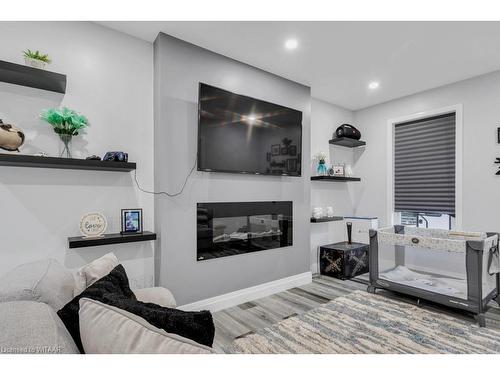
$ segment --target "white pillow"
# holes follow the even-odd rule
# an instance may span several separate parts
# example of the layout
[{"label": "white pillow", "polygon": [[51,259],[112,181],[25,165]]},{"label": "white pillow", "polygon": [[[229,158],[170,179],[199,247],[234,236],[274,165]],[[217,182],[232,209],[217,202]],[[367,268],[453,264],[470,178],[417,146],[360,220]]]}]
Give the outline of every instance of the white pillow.
[{"label": "white pillow", "polygon": [[82,293],[85,289],[96,281],[100,279],[110,273],[119,263],[117,258],[112,252],[107,254],[80,268],[77,272],[75,279],[75,288],[74,295],[76,296]]},{"label": "white pillow", "polygon": [[80,298],[79,322],[81,341],[86,354],[208,354],[213,353],[212,349],[178,335],[169,333],[152,325],[142,318],[126,311],[88,298]]}]

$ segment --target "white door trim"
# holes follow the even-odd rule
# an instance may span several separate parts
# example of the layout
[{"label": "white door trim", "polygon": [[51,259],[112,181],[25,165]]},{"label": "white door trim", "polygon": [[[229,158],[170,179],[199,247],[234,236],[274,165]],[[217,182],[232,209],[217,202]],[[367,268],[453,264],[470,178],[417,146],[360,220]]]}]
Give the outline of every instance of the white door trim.
[{"label": "white door trim", "polygon": [[214,297],[187,304],[182,306],[179,306],[178,309],[188,311],[201,310],[206,309],[214,312],[241,304],[253,300],[264,297],[296,287],[308,284],[312,282],[312,273],[310,272],[303,273],[281,279],[243,289]]},{"label": "white door trim", "polygon": [[456,168],[455,172],[456,180],[455,184],[456,186],[455,197],[456,195],[455,207],[456,211],[455,224],[457,230],[462,230],[462,203],[463,163],[463,104],[457,104],[436,109],[420,112],[405,116],[389,119],[387,123],[387,191],[387,216],[390,225],[394,225],[394,133],[394,125],[398,123],[416,120],[423,118],[435,116],[443,114],[456,112],[456,138],[455,159]]}]

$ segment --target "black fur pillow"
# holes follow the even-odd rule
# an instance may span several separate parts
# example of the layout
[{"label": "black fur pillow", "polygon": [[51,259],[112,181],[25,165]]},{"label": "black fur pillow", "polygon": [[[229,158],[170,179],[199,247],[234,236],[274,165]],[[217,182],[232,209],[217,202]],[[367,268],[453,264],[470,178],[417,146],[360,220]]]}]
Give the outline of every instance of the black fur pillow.
[{"label": "black fur pillow", "polygon": [[138,301],[129,286],[129,282],[125,271],[122,265],[118,265],[106,276],[97,281],[76,297],[60,310],[57,313],[72,336],[76,344],[82,353],[84,352],[81,341],[79,327],[79,298],[90,298],[127,311],[143,318],[151,324],[170,333],[177,334],[207,346],[212,347],[215,329],[211,313],[209,311],[189,312],[163,307],[155,304]]}]

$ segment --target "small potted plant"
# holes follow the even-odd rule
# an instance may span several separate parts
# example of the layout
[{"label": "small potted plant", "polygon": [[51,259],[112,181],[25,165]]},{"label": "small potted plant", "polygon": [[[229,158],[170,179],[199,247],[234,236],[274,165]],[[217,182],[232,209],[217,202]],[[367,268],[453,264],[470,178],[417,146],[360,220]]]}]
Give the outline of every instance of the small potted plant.
[{"label": "small potted plant", "polygon": [[51,61],[48,55],[47,54],[43,54],[41,53],[37,50],[34,52],[29,49],[28,49],[24,51],[23,52],[24,59],[26,65],[32,67],[40,69],[44,69],[46,65],[51,63]]},{"label": "small potted plant", "polygon": [[70,143],[73,136],[77,136],[81,130],[89,126],[87,118],[73,110],[63,107],[62,109],[56,108],[44,110],[41,114],[40,117],[51,125],[56,134],[58,134],[64,146],[60,156],[64,156],[71,159]]},{"label": "small potted plant", "polygon": [[317,171],[317,175],[322,176],[324,176],[328,174],[328,169],[326,166],[326,155],[322,150],[315,155],[315,157],[318,161]]}]

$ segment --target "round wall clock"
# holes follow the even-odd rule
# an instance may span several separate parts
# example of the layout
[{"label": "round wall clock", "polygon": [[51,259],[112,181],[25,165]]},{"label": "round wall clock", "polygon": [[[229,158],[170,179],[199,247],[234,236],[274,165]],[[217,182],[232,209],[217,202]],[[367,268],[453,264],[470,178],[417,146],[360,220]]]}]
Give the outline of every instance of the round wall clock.
[{"label": "round wall clock", "polygon": [[107,221],[103,214],[97,213],[90,213],[83,216],[80,221],[80,230],[81,234],[85,237],[101,237],[106,230],[107,226]]}]

